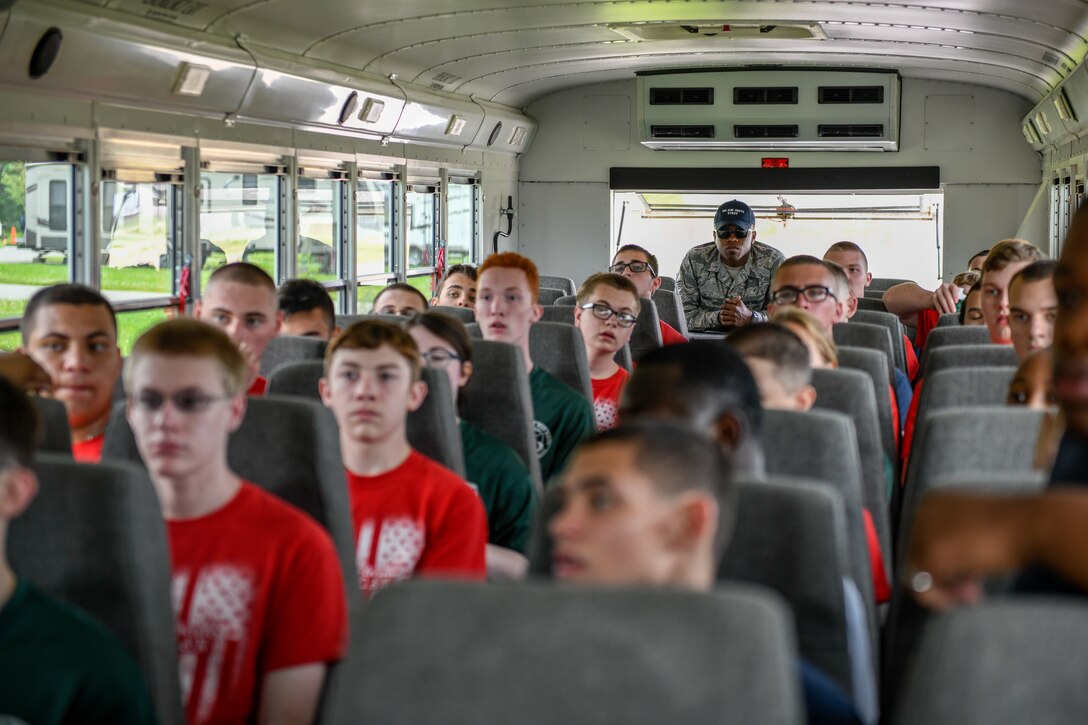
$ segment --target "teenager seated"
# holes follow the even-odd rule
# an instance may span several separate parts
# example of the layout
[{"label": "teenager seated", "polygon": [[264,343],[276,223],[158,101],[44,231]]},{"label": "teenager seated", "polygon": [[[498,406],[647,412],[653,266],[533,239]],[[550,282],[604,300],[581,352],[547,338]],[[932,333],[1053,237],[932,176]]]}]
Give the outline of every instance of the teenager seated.
[{"label": "teenager seated", "polygon": [[528,373],[533,409],[536,446],[542,476],[545,481],[560,470],[579,440],[592,433],[594,428],[594,412],[582,395],[534,364],[529,351],[529,337],[532,324],[541,318],[542,309],[538,302],[539,274],[535,265],[529,258],[510,252],[490,255],[479,268],[476,316],[484,340],[512,343],[521,353]]},{"label": "teenager seated", "polygon": [[486,577],[485,550],[488,533],[486,512],[476,492],[459,476],[411,448],[407,436],[407,413],[419,408],[428,392],[426,383],[421,380],[421,354],[411,335],[398,325],[371,318],[348,327],[330,343],[325,359],[325,374],[319,383],[322,400],[332,411],[338,423],[341,450],[346,473],[356,545],[356,565],[361,591],[367,596],[392,583],[417,575],[480,579]]},{"label": "teenager seated", "polygon": [[982,312],[990,335],[991,343],[1011,345],[1009,285],[1014,275],[1031,264],[1044,258],[1042,254],[1032,243],[1020,240],[1004,240],[992,248],[983,265],[982,272]]},{"label": "teenager seated", "polygon": [[467,264],[456,264],[448,267],[430,303],[431,305],[461,307],[474,309],[475,305],[477,289],[477,271],[474,266]]},{"label": "teenager seated", "polygon": [[771,321],[782,325],[798,336],[805,345],[809,352],[809,358],[811,369],[831,369],[839,367],[838,351],[835,343],[825,330],[811,315],[797,308],[786,308],[776,312]]},{"label": "teenager seated", "polygon": [[[613,258],[609,271],[622,275],[630,280],[636,287],[640,298],[650,300],[653,294],[660,286],[662,281],[660,277],[657,257],[639,245],[627,244],[619,248]],[[684,343],[688,340],[674,328],[661,319],[659,323],[664,345]]]},{"label": "teenager seated", "polygon": [[92,725],[150,725],[156,722],[153,706],[139,669],[121,644],[103,625],[85,613],[44,593],[13,570],[6,556],[8,526],[33,502],[39,483],[32,469],[39,419],[33,403],[7,377],[0,378],[0,508],[0,722],[54,725],[77,722]]},{"label": "teenager seated", "polygon": [[1057,263],[1052,260],[1041,260],[1025,267],[1015,274],[1009,284],[1009,324],[1011,340],[1019,360],[1024,360],[1029,354],[1048,347],[1052,344],[1054,325],[1058,308],[1058,302],[1053,280]]},{"label": "teenager seated", "polygon": [[[512,448],[472,423],[459,418],[459,423],[467,480],[477,491],[486,509],[488,522],[487,567],[490,578],[520,578],[527,570],[528,562],[524,554],[537,503],[535,485],[527,466]],[[433,310],[408,319],[406,328],[420,349],[424,365],[447,374],[456,406],[459,399],[459,390],[469,382],[473,372],[471,339],[463,324],[457,319]]]},{"label": "teenager seated", "polygon": [[279,331],[280,335],[311,337],[328,342],[339,330],[335,322],[336,311],[335,304],[325,287],[315,280],[305,279],[293,279],[283,282],[278,291],[279,310],[283,315],[283,321]]},{"label": "teenager seated", "polygon": [[29,300],[21,322],[21,351],[42,367],[51,379],[50,396],[62,402],[66,408],[71,436],[73,456],[80,462],[99,462],[101,455],[105,432],[113,405],[113,396],[122,372],[122,359],[117,343],[117,323],[113,308],[101,294],[85,286],[76,284],[60,284],[38,290]]},{"label": "teenager seated", "polygon": [[172,562],[172,586],[184,709],[188,723],[312,722],[329,664],[344,655],[347,636],[346,597],[339,563],[330,536],[306,514],[237,475],[227,463],[228,436],[241,425],[246,409],[247,364],[238,348],[220,329],[195,320],[182,318],[164,322],[137,339],[126,370],[127,414],[139,451],[157,492],[166,524]]},{"label": "teenager seated", "polygon": [[982,313],[981,300],[981,273],[978,273],[976,279],[967,290],[963,299],[960,304],[960,308],[958,312],[959,324],[965,326],[981,326],[985,325],[985,320]]},{"label": "teenager seated", "polygon": [[263,395],[267,387],[267,379],[259,373],[261,359],[271,340],[278,335],[283,319],[283,313],[280,309],[274,280],[263,269],[250,263],[236,262],[216,269],[209,278],[201,299],[194,306],[194,316],[198,319],[218,327],[237,345],[247,364],[246,392],[250,395]]},{"label": "teenager seated", "polygon": [[429,305],[426,296],[416,288],[404,282],[395,282],[381,290],[372,303],[371,314],[408,316],[428,310]]},{"label": "teenager seated", "polygon": [[598,431],[614,427],[618,424],[619,401],[629,373],[615,361],[615,355],[631,338],[640,310],[640,299],[634,284],[624,277],[613,273],[603,273],[590,276],[578,291],[575,313],[575,326],[581,331],[587,355],[593,393],[595,418]]},{"label": "teenager seated", "polygon": [[816,391],[812,384],[812,369],[808,350],[800,338],[788,328],[775,322],[771,322],[738,330],[727,338],[726,343],[734,348],[740,354],[751,371],[759,388],[762,407],[766,409],[805,411],[811,409],[816,399]]},{"label": "teenager seated", "polygon": [[[729,464],[717,445],[688,427],[657,421],[623,426],[597,435],[579,446],[561,480],[551,492],[547,529],[553,541],[552,572],[559,581],[590,585],[671,587],[711,593],[715,585],[718,567],[727,550],[736,513],[736,495],[730,480]],[[857,723],[861,721],[841,689],[814,667],[798,660],[808,720],[812,723]]]}]

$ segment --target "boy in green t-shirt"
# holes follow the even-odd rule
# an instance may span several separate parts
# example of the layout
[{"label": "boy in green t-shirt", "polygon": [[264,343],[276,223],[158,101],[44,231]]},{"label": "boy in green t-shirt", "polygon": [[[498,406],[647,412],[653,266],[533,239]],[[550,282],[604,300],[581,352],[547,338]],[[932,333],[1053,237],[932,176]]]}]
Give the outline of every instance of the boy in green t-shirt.
[{"label": "boy in green t-shirt", "polygon": [[479,268],[476,310],[476,316],[484,339],[512,344],[521,351],[528,371],[534,414],[534,430],[543,481],[560,471],[580,440],[594,431],[594,414],[589,402],[568,386],[533,364],[529,351],[529,336],[532,323],[540,320],[542,309],[538,302],[539,276],[535,263],[523,256],[509,251],[490,255]]},{"label": "boy in green t-shirt", "polygon": [[151,701],[138,668],[119,641],[105,627],[82,612],[42,592],[24,579],[17,578],[6,557],[8,523],[29,507],[37,491],[37,479],[31,467],[38,422],[36,411],[26,396],[5,378],[0,376],[0,436],[0,722],[14,721],[45,725],[71,722],[90,723],[154,723],[156,719]]}]

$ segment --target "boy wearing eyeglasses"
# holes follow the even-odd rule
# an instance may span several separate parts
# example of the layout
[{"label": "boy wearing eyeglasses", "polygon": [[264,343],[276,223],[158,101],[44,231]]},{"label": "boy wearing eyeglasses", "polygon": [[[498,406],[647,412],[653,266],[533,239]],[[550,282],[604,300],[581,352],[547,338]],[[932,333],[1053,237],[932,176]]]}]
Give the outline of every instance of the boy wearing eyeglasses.
[{"label": "boy wearing eyeglasses", "polygon": [[168,321],[149,330],[135,343],[126,372],[127,417],[157,493],[166,523],[172,563],[172,588],[183,701],[188,723],[271,722],[309,723],[314,718],[328,664],[344,655],[347,635],[346,597],[337,557],[330,536],[307,515],[235,474],[227,463],[227,438],[241,424],[246,411],[247,361],[226,333],[206,323],[184,318]]},{"label": "boy wearing eyeglasses", "polygon": [[561,469],[579,441],[593,432],[594,418],[592,409],[588,402],[574,390],[533,363],[529,350],[529,337],[532,323],[540,319],[543,310],[538,302],[539,275],[535,264],[528,258],[512,251],[490,255],[479,268],[476,308],[476,317],[484,340],[510,343],[520,350],[528,372],[533,408],[536,449],[543,479],[547,480]]},{"label": "boy wearing eyeglasses", "polygon": [[345,467],[356,543],[356,566],[361,590],[368,596],[387,585],[417,575],[452,577],[483,580],[486,572],[485,551],[488,534],[486,511],[475,491],[459,476],[414,450],[407,439],[407,416],[422,404],[428,392],[426,383],[421,379],[421,354],[411,334],[397,324],[371,319],[349,326],[329,344],[320,389],[323,403],[331,409],[339,425],[341,450]]},{"label": "boy wearing eyeglasses", "polygon": [[[652,299],[653,294],[660,286],[662,281],[659,275],[659,267],[657,257],[639,245],[629,244],[623,246],[616,252],[609,271],[624,276],[634,284],[641,299]],[[663,345],[686,343],[687,339],[665,321],[659,319]]]},{"label": "boy wearing eyeglasses", "polygon": [[836,295],[837,281],[830,266],[819,258],[808,255],[797,255],[782,262],[773,277],[768,311],[772,317],[777,311],[789,307],[797,307],[808,313],[821,324],[830,336],[834,322],[843,318],[844,302]]},{"label": "boy wearing eyeglasses", "polygon": [[714,240],[690,249],[681,264],[677,279],[677,288],[682,300],[690,331],[728,331],[750,324],[766,321],[772,279],[784,256],[779,250],[756,241],[755,216],[751,208],[743,202],[734,199],[719,206],[714,217]]},{"label": "boy wearing eyeglasses", "polygon": [[582,333],[588,359],[594,400],[594,411],[598,430],[606,430],[618,426],[618,409],[623,387],[631,375],[614,361],[615,354],[630,340],[640,310],[640,300],[635,286],[629,279],[613,273],[601,273],[590,276],[578,290],[574,324]]}]

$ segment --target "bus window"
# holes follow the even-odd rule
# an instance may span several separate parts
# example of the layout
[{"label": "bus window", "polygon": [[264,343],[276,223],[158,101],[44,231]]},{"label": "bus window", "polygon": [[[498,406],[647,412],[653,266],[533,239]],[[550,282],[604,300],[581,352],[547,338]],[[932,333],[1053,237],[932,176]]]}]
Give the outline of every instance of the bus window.
[{"label": "bus window", "polygon": [[471,184],[451,183],[448,188],[448,244],[446,258],[446,265],[466,263],[473,263],[475,259],[475,247],[474,240],[476,201],[476,186]]},{"label": "bus window", "polygon": [[[70,202],[69,191],[74,167],[66,163],[31,163],[0,159],[0,319],[20,318],[29,299],[40,287],[69,281],[67,261],[71,243]],[[18,333],[5,333],[0,345],[4,349],[13,349],[18,346]]]},{"label": "bus window", "polygon": [[337,280],[339,240],[339,223],[336,198],[339,193],[339,181],[301,177],[298,181],[298,217],[299,231],[296,276],[319,280]]},{"label": "bus window", "polygon": [[361,276],[393,273],[392,256],[392,213],[393,181],[360,179],[357,188],[356,275]]},{"label": "bus window", "polygon": [[207,181],[201,203],[200,227],[204,285],[214,269],[228,262],[245,261],[260,267],[277,280],[276,253],[279,240],[279,177],[274,174],[247,174],[227,172],[203,172],[202,184]]},{"label": "bus window", "polygon": [[360,283],[357,287],[357,310],[359,314],[366,314],[370,313],[373,302],[381,291],[394,280],[390,279],[385,281],[366,283]]},{"label": "bus window", "polygon": [[437,195],[429,190],[423,191],[408,191],[406,200],[408,207],[408,262],[407,267],[409,271],[433,266],[436,237],[435,228],[437,200]]},{"label": "bus window", "polygon": [[166,183],[133,183],[119,181],[103,184],[101,198],[102,209],[101,288],[113,302],[173,295],[174,239],[175,191],[173,185]]}]

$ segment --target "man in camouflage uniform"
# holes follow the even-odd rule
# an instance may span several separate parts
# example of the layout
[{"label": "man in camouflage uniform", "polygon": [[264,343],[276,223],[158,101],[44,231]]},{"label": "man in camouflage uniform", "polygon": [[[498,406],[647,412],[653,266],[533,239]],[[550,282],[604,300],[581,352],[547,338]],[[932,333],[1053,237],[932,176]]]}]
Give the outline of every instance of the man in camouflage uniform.
[{"label": "man in camouflage uniform", "polygon": [[770,285],[776,271],[784,256],[779,250],[756,241],[755,216],[748,204],[734,200],[721,204],[716,213],[714,221],[715,241],[691,248],[682,262],[677,278],[677,285],[690,331],[725,331],[767,320],[766,310],[770,300]]}]

